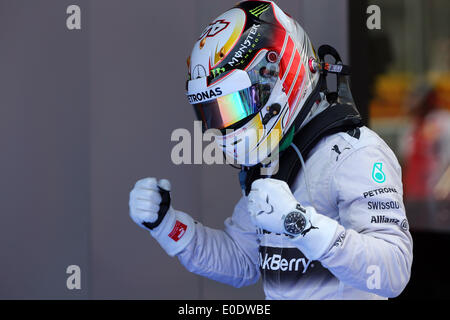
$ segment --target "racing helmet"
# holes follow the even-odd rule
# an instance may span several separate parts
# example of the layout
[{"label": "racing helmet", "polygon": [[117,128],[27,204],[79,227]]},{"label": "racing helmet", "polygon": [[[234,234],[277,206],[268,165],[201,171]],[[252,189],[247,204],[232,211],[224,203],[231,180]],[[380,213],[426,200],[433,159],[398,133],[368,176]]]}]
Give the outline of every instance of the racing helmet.
[{"label": "racing helmet", "polygon": [[[251,166],[260,163],[274,152],[284,138],[299,129],[301,122],[298,117],[302,110],[310,108],[315,101],[310,96],[318,90],[320,74],[317,70],[317,56],[310,40],[300,25],[283,11],[272,1],[245,1],[238,4],[215,19],[206,27],[197,40],[187,61],[188,67],[187,96],[189,103],[193,105],[197,118],[202,121],[203,130],[216,129],[215,139],[227,157],[233,159],[238,165]],[[303,112],[303,119],[307,115]]]}]

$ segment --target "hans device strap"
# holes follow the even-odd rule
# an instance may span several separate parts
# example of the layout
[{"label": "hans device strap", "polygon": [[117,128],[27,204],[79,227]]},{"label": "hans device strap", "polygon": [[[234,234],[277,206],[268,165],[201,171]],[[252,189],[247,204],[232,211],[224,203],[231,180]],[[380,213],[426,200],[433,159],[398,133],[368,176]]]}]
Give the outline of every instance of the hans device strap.
[{"label": "hans device strap", "polygon": [[[320,76],[318,84],[305,103],[293,125],[295,133],[292,143],[296,145],[305,160],[308,158],[308,154],[319,141],[324,137],[340,132],[348,132],[351,136],[359,138],[359,128],[363,125],[361,117],[355,105],[350,89],[349,81],[350,67],[342,64],[342,60],[336,49],[328,45],[322,45],[318,51],[318,55],[319,61],[313,61],[313,67],[320,71]],[[291,187],[301,168],[301,163],[295,150],[291,146],[280,153],[278,173],[270,177],[284,181]],[[241,187],[247,196],[250,191],[252,182],[259,178],[266,177],[261,175],[261,164],[251,167],[243,167],[239,176]],[[310,111],[315,101],[320,98],[320,92],[324,93],[328,101],[331,105],[326,109],[315,117],[302,128],[301,125]],[[335,74],[337,82],[337,92],[329,92],[327,86],[326,78],[329,73]],[[335,59],[335,64],[325,63],[325,57],[329,55]]]},{"label": "hans device strap", "polygon": [[[298,148],[306,161],[309,153],[318,142],[324,137],[340,132],[346,132],[354,130],[362,126],[362,120],[360,115],[353,104],[334,104],[319,114],[303,127],[299,131],[293,138],[293,142]],[[301,163],[294,149],[291,147],[281,152],[279,160],[279,168],[277,173],[270,177],[284,181],[291,187],[301,168]],[[257,165],[249,168],[245,168],[241,172],[240,177],[242,188],[245,188],[245,193],[247,196],[250,191],[252,182],[263,177],[260,173],[261,165]]]},{"label": "hans device strap", "polygon": [[171,200],[170,196],[170,192],[159,187],[158,187],[160,195],[161,195],[161,201],[158,213],[158,217],[156,221],[152,223],[146,222],[141,223],[147,228],[151,230],[159,226],[162,221],[167,213],[168,209],[169,209]]}]

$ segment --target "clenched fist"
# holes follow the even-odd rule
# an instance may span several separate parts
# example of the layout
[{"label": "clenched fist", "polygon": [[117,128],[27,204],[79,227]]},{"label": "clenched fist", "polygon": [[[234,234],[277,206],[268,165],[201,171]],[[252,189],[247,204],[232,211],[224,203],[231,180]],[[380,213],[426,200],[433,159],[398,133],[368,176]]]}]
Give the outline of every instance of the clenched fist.
[{"label": "clenched fist", "polygon": [[292,193],[289,187],[284,181],[269,178],[256,180],[252,183],[251,190],[248,197],[248,208],[255,226],[274,233],[285,234],[289,236],[292,244],[298,247],[308,258],[313,260],[317,259],[326,253],[335,238],[335,234],[338,225],[336,221],[319,213],[312,207],[304,207],[300,205]]},{"label": "clenched fist", "polygon": [[129,206],[130,208],[130,215],[134,222],[140,226],[145,227],[151,230],[158,227],[171,207],[170,206],[170,193],[171,186],[169,181],[165,179],[158,180],[155,178],[146,178],[138,181],[130,194]]},{"label": "clenched fist", "polygon": [[133,221],[141,227],[148,229],[153,236],[170,256],[174,256],[183,250],[189,243],[192,239],[195,233],[195,224],[192,218],[185,213],[173,209],[171,205],[171,198],[170,194],[171,186],[169,181],[165,179],[158,180],[155,178],[146,178],[138,181],[131,192],[129,201],[130,215]]}]

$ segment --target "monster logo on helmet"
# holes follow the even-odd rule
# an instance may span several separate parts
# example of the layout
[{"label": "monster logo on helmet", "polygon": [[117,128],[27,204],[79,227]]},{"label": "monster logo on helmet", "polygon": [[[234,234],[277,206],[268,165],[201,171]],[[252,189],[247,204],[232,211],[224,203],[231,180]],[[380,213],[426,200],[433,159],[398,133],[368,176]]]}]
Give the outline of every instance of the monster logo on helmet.
[{"label": "monster logo on helmet", "polygon": [[[211,128],[222,130],[223,134],[215,138],[227,155],[241,165],[250,166],[260,163],[270,155],[278,146],[283,138],[294,126],[298,125],[298,115],[302,109],[311,107],[304,104],[315,99],[308,99],[318,86],[320,74],[311,66],[311,61],[317,61],[314,49],[308,37],[300,25],[286,14],[272,1],[244,1],[217,17],[204,31],[192,50],[189,66],[189,79],[187,83],[187,94],[190,102],[194,107],[198,119],[202,121],[205,130]],[[208,76],[197,78],[191,77],[196,73],[194,69],[199,64],[207,70]],[[221,95],[201,95],[205,92],[215,92],[219,86]],[[201,101],[192,97],[202,96]],[[234,129],[232,135],[227,129]]]}]

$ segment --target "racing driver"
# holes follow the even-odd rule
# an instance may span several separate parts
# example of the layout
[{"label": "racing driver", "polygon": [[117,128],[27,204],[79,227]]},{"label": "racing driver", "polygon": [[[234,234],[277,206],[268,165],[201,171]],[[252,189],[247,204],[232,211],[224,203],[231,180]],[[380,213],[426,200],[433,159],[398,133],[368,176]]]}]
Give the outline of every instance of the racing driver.
[{"label": "racing driver", "polygon": [[[175,256],[191,272],[237,287],[254,284],[262,276],[266,299],[384,299],[398,296],[409,282],[412,260],[412,241],[404,208],[400,166],[393,152],[378,135],[363,125],[348,86],[350,68],[343,64],[337,50],[325,44],[316,51],[301,26],[271,1],[244,1],[222,14],[207,26],[195,44],[188,61],[187,96],[205,130],[216,130],[216,141],[227,157],[231,157],[241,168],[239,178],[243,194],[230,217],[226,219],[224,231],[208,228],[185,213],[171,207],[170,182],[166,179],[146,178],[138,181],[130,194],[130,215],[134,222],[148,230],[170,256]],[[326,79],[328,74],[337,78],[336,92],[328,90]]]}]

